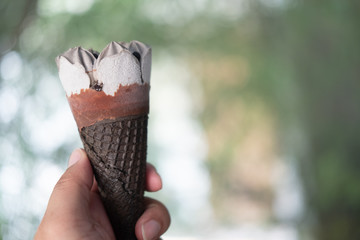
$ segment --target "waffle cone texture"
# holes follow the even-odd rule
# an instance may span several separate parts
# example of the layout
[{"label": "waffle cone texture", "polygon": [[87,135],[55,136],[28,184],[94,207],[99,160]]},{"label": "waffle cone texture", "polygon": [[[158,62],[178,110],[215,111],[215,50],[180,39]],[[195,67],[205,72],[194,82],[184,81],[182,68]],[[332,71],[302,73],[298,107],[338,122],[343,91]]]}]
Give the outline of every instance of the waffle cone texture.
[{"label": "waffle cone texture", "polygon": [[127,240],[136,239],[135,232],[135,225],[137,220],[141,215],[145,209],[144,202],[144,196],[146,165],[147,139],[147,130],[148,114],[134,116],[120,117],[114,120],[105,120],[97,122],[92,125],[84,127],[79,130],[82,141],[86,152],[92,165],[95,176],[98,186],[101,198],[114,231],[116,239]]}]

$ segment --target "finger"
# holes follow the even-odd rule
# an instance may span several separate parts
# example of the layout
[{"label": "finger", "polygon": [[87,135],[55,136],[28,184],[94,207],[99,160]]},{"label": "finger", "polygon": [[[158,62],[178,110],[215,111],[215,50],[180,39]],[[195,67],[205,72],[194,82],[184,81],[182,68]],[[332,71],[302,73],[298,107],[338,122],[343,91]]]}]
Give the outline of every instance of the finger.
[{"label": "finger", "polygon": [[149,198],[145,198],[146,205],[146,209],[142,216],[139,219],[136,224],[135,231],[137,238],[141,240],[147,240],[158,239],[168,228],[170,224],[170,216],[168,211],[166,207],[160,202],[156,200]]},{"label": "finger", "polygon": [[91,190],[91,192],[99,194],[98,184],[95,177],[93,179],[93,184]]},{"label": "finger", "polygon": [[[146,185],[145,187],[147,191],[152,192],[158,191],[161,190],[162,186],[162,181],[160,176],[157,172],[155,168],[152,164],[148,163],[147,162],[146,171]],[[93,184],[91,190],[92,192],[99,193],[98,186],[98,184],[94,176]]]},{"label": "finger", "polygon": [[157,172],[155,168],[152,164],[148,163],[147,165],[146,172],[146,190],[152,192],[159,191],[162,187],[162,181],[160,176]]}]

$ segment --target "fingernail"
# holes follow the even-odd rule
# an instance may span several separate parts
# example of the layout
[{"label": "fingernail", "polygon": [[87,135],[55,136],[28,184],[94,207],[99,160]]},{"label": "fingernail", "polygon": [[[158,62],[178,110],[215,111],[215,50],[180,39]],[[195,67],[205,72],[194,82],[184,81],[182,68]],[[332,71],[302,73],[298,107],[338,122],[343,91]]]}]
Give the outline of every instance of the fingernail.
[{"label": "fingernail", "polygon": [[74,150],[69,159],[68,166],[69,167],[70,167],[80,160],[82,158],[83,154],[80,149],[75,149],[77,150]]},{"label": "fingernail", "polygon": [[146,240],[155,240],[157,236],[158,237],[159,237],[160,229],[161,231],[161,226],[158,222],[154,220],[151,220],[142,225],[142,231],[143,239]]}]

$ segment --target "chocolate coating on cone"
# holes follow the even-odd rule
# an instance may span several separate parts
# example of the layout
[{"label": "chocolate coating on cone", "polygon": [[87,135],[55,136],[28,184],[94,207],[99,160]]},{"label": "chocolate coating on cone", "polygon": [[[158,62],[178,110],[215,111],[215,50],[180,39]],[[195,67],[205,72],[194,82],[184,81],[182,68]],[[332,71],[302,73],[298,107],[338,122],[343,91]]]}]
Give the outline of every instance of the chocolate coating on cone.
[{"label": "chocolate coating on cone", "polygon": [[147,133],[147,123],[148,117],[145,113],[144,115],[132,116],[119,118],[112,120],[106,120],[98,122],[90,126],[81,128],[80,135],[86,152],[92,164],[100,193],[103,202],[117,239],[128,240],[136,239],[135,234],[135,225],[137,220],[144,211],[144,196],[146,165]]},{"label": "chocolate coating on cone", "polygon": [[97,122],[107,119],[115,119],[120,117],[144,114],[148,114],[149,110],[149,92],[150,86],[147,84],[134,84],[127,86],[120,86],[114,96],[107,95],[102,91],[97,91],[94,89],[90,89],[82,90],[80,94],[73,94],[68,97],[68,101],[70,105],[73,114],[79,130],[86,126],[89,126]]}]

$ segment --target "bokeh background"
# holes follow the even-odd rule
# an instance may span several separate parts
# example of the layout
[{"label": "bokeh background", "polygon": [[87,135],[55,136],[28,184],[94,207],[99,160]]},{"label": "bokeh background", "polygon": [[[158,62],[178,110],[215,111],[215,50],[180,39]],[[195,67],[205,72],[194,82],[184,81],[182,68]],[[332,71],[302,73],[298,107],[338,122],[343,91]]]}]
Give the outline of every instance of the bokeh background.
[{"label": "bokeh background", "polygon": [[148,43],[153,49],[153,61],[148,161],[156,165],[163,178],[164,186],[162,191],[151,195],[167,204],[172,216],[172,224],[164,239],[189,240],[219,239],[232,240],[316,240],[360,239],[360,32],[360,1],[268,0],[80,0],[1,0],[0,5],[0,150],[2,154],[0,162],[0,239],[31,239],[43,214],[53,186],[66,168],[68,156],[74,148],[81,146],[74,121],[58,78],[54,58],[72,46],[80,46],[101,50],[111,41],[129,41],[135,39]]}]

